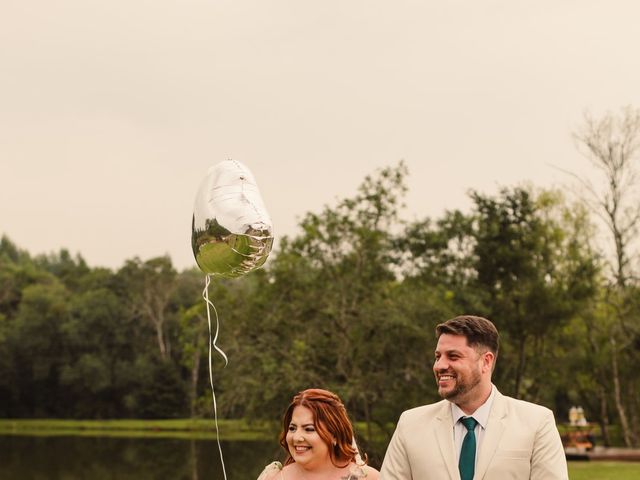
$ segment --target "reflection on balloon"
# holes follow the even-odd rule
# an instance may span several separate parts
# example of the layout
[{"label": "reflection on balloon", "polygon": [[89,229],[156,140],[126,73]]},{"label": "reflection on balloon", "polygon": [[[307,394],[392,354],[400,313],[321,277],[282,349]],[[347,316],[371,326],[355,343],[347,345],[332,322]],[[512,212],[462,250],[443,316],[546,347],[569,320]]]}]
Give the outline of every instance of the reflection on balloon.
[{"label": "reflection on balloon", "polygon": [[226,160],[215,165],[210,168],[197,193],[192,222],[192,248],[197,263],[201,270],[207,274],[229,277],[237,277],[247,273],[263,265],[272,249],[273,241],[273,230],[272,225],[253,176],[246,166],[236,160]]}]

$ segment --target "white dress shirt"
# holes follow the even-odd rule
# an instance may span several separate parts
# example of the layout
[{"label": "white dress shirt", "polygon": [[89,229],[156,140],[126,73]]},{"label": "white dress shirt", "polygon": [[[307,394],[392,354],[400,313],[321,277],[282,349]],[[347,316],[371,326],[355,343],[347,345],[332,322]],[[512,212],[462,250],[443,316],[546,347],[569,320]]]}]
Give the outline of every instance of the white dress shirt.
[{"label": "white dress shirt", "polygon": [[464,438],[467,432],[467,430],[463,423],[458,420],[464,417],[468,417],[472,416],[477,422],[474,432],[476,437],[476,453],[475,457],[477,463],[478,453],[487,424],[489,415],[495,394],[496,388],[492,385],[491,393],[487,399],[476,411],[469,415],[465,414],[455,403],[451,402],[451,411],[454,422],[453,430],[455,449],[456,447],[456,459],[458,462]]}]

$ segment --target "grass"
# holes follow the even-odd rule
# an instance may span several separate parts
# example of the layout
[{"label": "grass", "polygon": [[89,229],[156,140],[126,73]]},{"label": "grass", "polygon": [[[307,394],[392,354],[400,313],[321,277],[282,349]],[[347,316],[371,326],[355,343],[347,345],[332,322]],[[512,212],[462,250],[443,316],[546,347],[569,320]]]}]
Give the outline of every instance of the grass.
[{"label": "grass", "polygon": [[[153,420],[131,419],[105,420],[36,419],[0,419],[0,435],[17,435],[50,436],[62,435],[91,436],[143,437],[147,436],[179,438],[216,438],[214,419],[163,419]],[[221,440],[258,440],[273,441],[277,438],[281,427],[279,423],[260,422],[237,419],[233,420],[219,419],[218,423]],[[383,441],[385,437],[378,427],[372,425],[373,440]],[[365,424],[357,423],[355,428],[361,435],[367,431]]]},{"label": "grass", "polygon": [[640,462],[618,462],[598,461],[596,462],[585,461],[581,462],[569,462],[569,478],[572,480],[635,480],[640,479]]},{"label": "grass", "polygon": [[[0,435],[75,436],[153,437],[190,438],[212,439],[216,437],[215,425],[213,420],[208,419],[132,420],[71,420],[49,419],[0,419]],[[220,439],[232,441],[245,440],[272,440],[277,437],[278,425],[261,422],[248,422],[244,420],[218,420]]]},{"label": "grass", "polygon": [[251,253],[251,240],[245,235],[229,235],[225,241],[219,240],[207,242],[199,247],[197,255],[197,262],[201,269],[211,273],[219,274],[223,276],[237,276],[237,269],[242,270],[241,266],[246,262]]}]

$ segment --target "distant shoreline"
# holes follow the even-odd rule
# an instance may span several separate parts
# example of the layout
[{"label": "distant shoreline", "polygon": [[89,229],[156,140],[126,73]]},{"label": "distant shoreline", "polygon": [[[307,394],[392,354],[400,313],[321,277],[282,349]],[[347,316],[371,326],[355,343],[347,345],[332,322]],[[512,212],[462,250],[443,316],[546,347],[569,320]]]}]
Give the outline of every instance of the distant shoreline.
[{"label": "distant shoreline", "polygon": [[[50,419],[12,419],[0,418],[0,435],[49,436],[125,437],[183,438],[188,439],[216,439],[215,423],[213,419],[120,419],[98,420]],[[252,421],[244,419],[218,419],[220,441],[267,441],[276,442],[281,428],[280,422]],[[370,432],[375,442],[384,442],[384,434],[377,426],[373,426]],[[355,422],[356,434],[361,440],[367,429],[363,422]]]},{"label": "distant shoreline", "polygon": [[[78,420],[56,419],[0,419],[0,435],[57,436],[92,436],[179,438],[216,439],[214,419],[150,419]],[[225,441],[272,441],[277,437],[279,425],[275,423],[259,422],[251,422],[242,419],[234,420],[218,420],[220,440]]]}]

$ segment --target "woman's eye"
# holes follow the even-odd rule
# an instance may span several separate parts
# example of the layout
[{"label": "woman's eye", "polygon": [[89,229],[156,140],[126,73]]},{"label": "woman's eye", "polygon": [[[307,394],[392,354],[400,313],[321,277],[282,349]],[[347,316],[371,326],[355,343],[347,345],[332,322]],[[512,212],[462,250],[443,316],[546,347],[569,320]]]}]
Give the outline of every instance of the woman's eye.
[{"label": "woman's eye", "polygon": [[307,432],[313,432],[316,430],[312,427],[309,427],[305,429]]},{"label": "woman's eye", "polygon": [[293,426],[289,426],[288,430],[291,432],[295,431],[295,427]]}]

